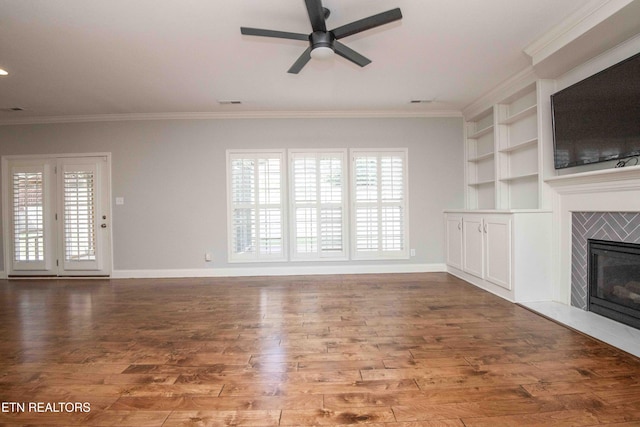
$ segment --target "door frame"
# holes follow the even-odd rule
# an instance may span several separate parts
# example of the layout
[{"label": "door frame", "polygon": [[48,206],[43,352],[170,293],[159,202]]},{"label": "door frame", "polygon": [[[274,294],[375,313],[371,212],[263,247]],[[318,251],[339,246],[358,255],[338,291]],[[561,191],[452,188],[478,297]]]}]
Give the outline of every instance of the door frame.
[{"label": "door frame", "polygon": [[[5,279],[9,274],[10,267],[12,262],[11,257],[12,250],[11,245],[10,213],[9,208],[10,203],[9,198],[9,170],[11,161],[20,160],[26,161],[31,160],[52,160],[56,162],[62,158],[72,158],[101,157],[105,158],[104,173],[105,171],[106,190],[105,199],[107,202],[103,208],[109,218],[106,233],[107,244],[108,250],[106,254],[105,269],[107,276],[95,276],[98,277],[110,277],[113,272],[113,237],[112,194],[112,187],[111,160],[112,154],[109,152],[91,152],[87,153],[71,153],[32,155],[6,155],[1,157],[2,189],[2,217],[3,263],[2,275]],[[61,277],[68,278],[72,276],[63,276],[55,275],[46,277],[51,278],[56,278]],[[56,253],[58,250],[58,243],[54,243],[56,247]],[[27,278],[30,276],[26,275],[21,277]]]}]

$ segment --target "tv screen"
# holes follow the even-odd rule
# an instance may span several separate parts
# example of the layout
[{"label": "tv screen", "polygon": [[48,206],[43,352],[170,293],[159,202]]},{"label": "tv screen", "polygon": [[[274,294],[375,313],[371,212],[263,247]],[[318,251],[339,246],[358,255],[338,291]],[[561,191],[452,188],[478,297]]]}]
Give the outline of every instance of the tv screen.
[{"label": "tv screen", "polygon": [[553,118],[554,152],[556,169],[625,158],[640,155],[640,53],[629,58],[588,78],[551,95],[551,102]]}]

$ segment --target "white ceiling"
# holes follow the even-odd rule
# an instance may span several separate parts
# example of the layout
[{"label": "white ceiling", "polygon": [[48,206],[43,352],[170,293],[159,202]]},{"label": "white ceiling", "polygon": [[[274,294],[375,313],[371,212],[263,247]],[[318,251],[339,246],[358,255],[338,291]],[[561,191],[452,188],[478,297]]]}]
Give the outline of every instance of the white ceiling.
[{"label": "white ceiling", "polygon": [[[590,1],[586,0],[324,0],[323,5],[332,11],[327,24],[329,29],[400,6],[403,20],[342,39],[345,44],[373,61],[363,69],[339,57],[327,63],[311,60],[297,76],[286,72],[307,46],[305,42],[240,35],[240,26],[304,33],[311,31],[304,0],[0,0],[0,66],[11,74],[0,78],[0,120],[52,116],[252,111],[390,111],[401,112],[460,111],[478,97],[532,63],[522,49]],[[240,100],[242,105],[219,105],[219,100]],[[415,99],[436,100],[429,104],[410,104]],[[13,107],[25,108],[20,112],[5,111]]]}]

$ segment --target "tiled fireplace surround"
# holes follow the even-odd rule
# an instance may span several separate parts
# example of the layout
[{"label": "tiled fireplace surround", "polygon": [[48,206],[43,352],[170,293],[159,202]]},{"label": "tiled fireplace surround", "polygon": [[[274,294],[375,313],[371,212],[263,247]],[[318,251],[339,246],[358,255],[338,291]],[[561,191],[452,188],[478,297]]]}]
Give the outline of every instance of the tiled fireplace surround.
[{"label": "tiled fireplace surround", "polygon": [[554,177],[546,180],[553,212],[553,241],[551,250],[554,265],[553,293],[547,301],[528,302],[525,306],[568,326],[640,357],[640,330],[606,318],[585,309],[587,301],[586,239],[591,237],[630,242],[640,240],[640,165],[616,169],[609,169]]},{"label": "tiled fireplace surround", "polygon": [[587,309],[588,288],[587,239],[596,239],[632,243],[640,243],[640,213],[634,212],[572,212],[572,243],[571,282],[571,305],[584,310]]}]

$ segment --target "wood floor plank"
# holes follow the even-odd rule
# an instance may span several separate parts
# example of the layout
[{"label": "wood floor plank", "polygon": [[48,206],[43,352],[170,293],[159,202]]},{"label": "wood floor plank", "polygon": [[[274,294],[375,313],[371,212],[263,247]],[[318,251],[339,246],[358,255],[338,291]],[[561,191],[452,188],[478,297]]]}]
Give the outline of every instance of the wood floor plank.
[{"label": "wood floor plank", "polygon": [[0,411],[1,425],[183,426],[249,426],[366,425],[370,427],[491,426],[640,425],[640,359],[573,331],[443,273],[414,273],[408,274],[121,280],[0,280],[0,399],[4,402],[90,402],[91,412],[63,414]]}]

